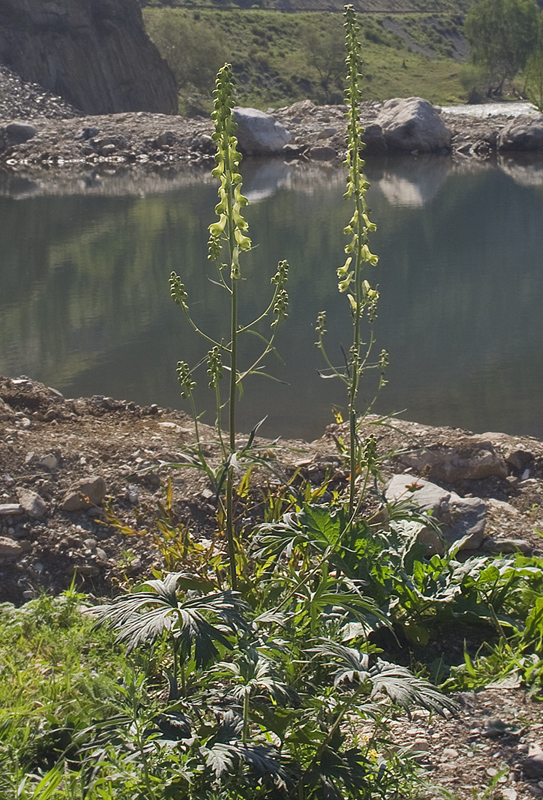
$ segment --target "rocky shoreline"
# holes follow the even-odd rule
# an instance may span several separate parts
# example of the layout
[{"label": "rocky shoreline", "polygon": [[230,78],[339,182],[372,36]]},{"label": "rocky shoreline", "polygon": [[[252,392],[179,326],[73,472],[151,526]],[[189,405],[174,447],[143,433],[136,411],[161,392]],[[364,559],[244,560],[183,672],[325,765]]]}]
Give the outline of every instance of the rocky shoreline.
[{"label": "rocky shoreline", "polygon": [[[164,566],[155,536],[142,533],[150,529],[168,475],[173,483],[176,519],[190,526],[197,536],[210,537],[215,529],[215,501],[204,477],[192,470],[167,470],[163,463],[182,460],[183,447],[192,441],[192,423],[185,413],[101,397],[66,399],[56,391],[24,377],[18,379],[0,378],[0,423],[3,433],[0,443],[0,602],[22,603],[40,591],[60,592],[74,580],[88,591],[109,594],[127,579]],[[432,512],[442,525],[446,541],[464,540],[463,555],[521,552],[543,554],[543,441],[494,433],[478,435],[452,428],[438,428],[397,420],[391,428],[376,429],[381,453],[399,453],[385,461],[383,475],[389,499],[411,493],[415,484],[418,503]],[[296,468],[317,485],[328,473],[339,486],[346,480],[335,443],[338,428],[330,425],[323,437],[313,442],[286,442],[277,451],[277,465],[287,482]],[[124,525],[142,532],[131,536],[109,524],[104,511],[109,506]],[[426,542],[435,551],[442,549],[440,538],[428,530]],[[205,427],[211,458],[217,449],[212,430]],[[269,475],[254,479],[265,487]]]},{"label": "rocky shoreline", "polygon": [[[4,67],[0,67],[0,170],[12,174],[22,168],[38,171],[54,168],[87,170],[104,164],[113,168],[123,165],[153,164],[170,166],[205,165],[212,162],[215,147],[211,138],[212,124],[209,118],[189,118],[144,112],[131,112],[93,116],[83,115],[60,99],[48,93],[36,84],[27,84]],[[341,106],[316,106],[308,99],[280,109],[269,109],[274,120],[288,132],[290,140],[278,154],[290,160],[339,161],[345,156],[345,108]],[[492,157],[502,145],[504,149],[514,149],[503,145],[505,131],[516,121],[514,115],[504,114],[480,118],[443,112],[439,115],[440,125],[449,131],[436,149],[458,159],[469,157],[485,160]],[[367,132],[368,154],[383,153],[383,137],[379,121],[387,104],[367,100],[361,107],[361,121]],[[529,145],[519,149],[539,150],[539,145],[532,135]],[[523,118],[525,124],[533,124],[533,119]]]},{"label": "rocky shoreline", "polygon": [[[118,165],[126,164],[193,165],[212,163],[215,147],[211,138],[212,122],[204,118],[188,118],[143,112],[126,113],[112,115],[57,118],[36,117],[24,120],[3,120],[4,149],[0,156],[0,168],[15,170],[23,166],[35,169],[57,167],[95,167],[101,164]],[[309,101],[304,101],[302,111],[294,107],[278,111],[274,115],[290,133],[291,141],[282,154],[285,158],[318,161],[339,161],[345,157],[345,131],[344,108],[340,106],[315,106]],[[442,114],[452,133],[450,154],[454,157],[471,157],[487,159],[497,152],[497,138],[512,119],[507,115],[494,116],[488,119],[478,119]],[[361,110],[361,122],[366,127],[373,126],[381,104],[366,102]]]}]

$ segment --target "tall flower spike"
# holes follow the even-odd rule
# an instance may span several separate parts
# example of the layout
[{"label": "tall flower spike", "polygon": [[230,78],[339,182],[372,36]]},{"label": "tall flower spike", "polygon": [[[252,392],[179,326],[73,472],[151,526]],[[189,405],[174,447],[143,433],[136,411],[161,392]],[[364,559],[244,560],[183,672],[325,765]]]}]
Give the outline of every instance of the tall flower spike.
[{"label": "tall flower spike", "polygon": [[362,244],[363,260],[370,262],[374,266],[379,258],[371,253],[367,245],[369,233],[376,231],[376,225],[369,220],[366,196],[369,185],[363,173],[364,163],[361,153],[365,146],[363,139],[363,129],[360,124],[358,110],[361,99],[362,60],[360,43],[358,39],[359,31],[353,6],[345,6],[345,22],[347,53],[346,63],[347,67],[347,86],[345,94],[345,101],[347,108],[347,139],[348,143],[346,163],[349,169],[346,197],[354,196],[358,204],[349,223],[343,231],[351,239],[344,249],[347,254],[355,252]]},{"label": "tall flower spike", "polygon": [[217,145],[216,166],[212,173],[220,182],[218,193],[219,201],[215,209],[218,216],[218,221],[209,226],[210,236],[208,246],[208,257],[214,261],[220,258],[223,243],[228,243],[231,251],[231,279],[236,280],[241,278],[239,266],[239,252],[251,249],[251,241],[247,234],[248,224],[242,213],[242,208],[247,204],[247,200],[241,193],[241,175],[238,170],[242,155],[237,151],[236,126],[233,113],[234,104],[231,65],[225,64],[218,72],[214,94],[214,110],[212,115],[215,125],[213,138]]}]

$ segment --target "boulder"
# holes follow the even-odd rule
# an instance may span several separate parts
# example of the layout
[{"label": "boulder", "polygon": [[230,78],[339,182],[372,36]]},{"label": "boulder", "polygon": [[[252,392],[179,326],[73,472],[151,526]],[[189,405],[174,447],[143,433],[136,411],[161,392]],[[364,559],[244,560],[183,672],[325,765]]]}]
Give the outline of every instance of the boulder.
[{"label": "boulder", "polygon": [[[431,512],[434,519],[441,523],[443,538],[447,544],[451,545],[466,537],[466,541],[462,545],[461,550],[473,550],[479,548],[484,538],[487,510],[486,504],[479,498],[463,498],[454,492],[449,492],[430,482],[405,473],[393,476],[386,489],[385,494],[387,501],[408,501],[425,512]],[[419,541],[429,546],[431,553],[444,553],[443,544],[436,533],[430,528],[421,531]]]},{"label": "boulder", "polygon": [[543,149],[543,115],[535,116],[520,116],[510,121],[501,131],[498,138],[498,150],[503,151],[532,152]]},{"label": "boulder", "polygon": [[264,155],[280,153],[285,145],[289,142],[291,137],[287,130],[270,115],[256,109],[236,107],[234,111],[234,118],[237,124],[237,136],[240,151],[246,155]]},{"label": "boulder", "polygon": [[9,145],[15,145],[25,143],[37,135],[38,131],[33,125],[25,123],[15,122],[11,122],[3,130]]},{"label": "boulder", "polygon": [[506,463],[519,472],[522,473],[533,460],[533,453],[523,448],[517,448],[513,447],[508,449],[504,456]]},{"label": "boulder", "polygon": [[491,442],[487,440],[473,436],[459,438],[454,445],[435,444],[419,450],[402,454],[398,457],[401,463],[434,480],[447,483],[455,483],[462,480],[481,479],[492,477],[503,478],[507,477],[508,471],[507,466],[503,458],[497,454]]},{"label": "boulder", "polygon": [[384,154],[388,148],[381,125],[374,123],[366,126],[364,130],[363,138],[365,145],[364,153],[374,155]]},{"label": "boulder", "polygon": [[37,519],[45,515],[47,511],[47,504],[40,495],[33,491],[25,489],[21,489],[18,493],[19,502],[24,511],[30,516]]},{"label": "boulder", "polygon": [[385,102],[374,123],[381,127],[388,150],[404,152],[438,152],[450,149],[452,135],[450,130],[445,124],[436,110],[428,101],[417,97],[413,97],[405,99],[397,98]]},{"label": "boulder", "polygon": [[27,81],[35,82],[64,99],[87,114],[106,114],[127,111],[145,111],[171,114],[177,112],[177,89],[174,75],[146,34],[138,0],[3,0],[0,4],[0,61]]},{"label": "boulder", "polygon": [[0,558],[16,558],[24,554],[24,549],[22,545],[15,540],[8,537],[0,536]]},{"label": "boulder", "polygon": [[71,511],[84,510],[88,509],[93,505],[98,506],[103,500],[106,493],[106,484],[103,478],[99,476],[92,476],[81,480],[72,486],[63,499],[61,506],[62,510],[67,511]]}]

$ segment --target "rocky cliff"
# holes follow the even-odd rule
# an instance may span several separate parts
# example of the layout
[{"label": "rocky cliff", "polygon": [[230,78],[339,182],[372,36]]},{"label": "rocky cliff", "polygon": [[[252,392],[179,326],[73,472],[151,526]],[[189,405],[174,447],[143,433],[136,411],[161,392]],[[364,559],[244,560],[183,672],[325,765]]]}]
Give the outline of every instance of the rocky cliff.
[{"label": "rocky cliff", "polygon": [[177,91],[174,76],[146,35],[139,6],[136,0],[0,0],[0,61],[28,81],[36,82],[88,114],[101,114],[125,111],[146,111],[172,114],[177,112]]}]

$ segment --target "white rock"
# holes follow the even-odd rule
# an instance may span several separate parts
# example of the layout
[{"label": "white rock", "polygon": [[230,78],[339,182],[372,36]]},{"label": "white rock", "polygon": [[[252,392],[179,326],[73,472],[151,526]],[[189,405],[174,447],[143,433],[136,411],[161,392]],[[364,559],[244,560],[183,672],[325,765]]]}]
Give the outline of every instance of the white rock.
[{"label": "white rock", "polygon": [[[463,498],[454,492],[449,492],[430,482],[407,474],[393,476],[386,489],[386,500],[391,501],[397,500],[408,501],[424,511],[431,511],[434,517],[443,527],[443,537],[448,544],[453,544],[463,538],[468,537],[462,546],[462,550],[477,549],[482,543],[486,521],[487,506],[481,498]],[[434,532],[429,529],[420,538],[421,542],[428,545],[439,553],[439,539]]]},{"label": "white rock", "polygon": [[428,101],[417,97],[413,97],[405,99],[397,98],[389,100],[384,103],[374,123],[381,127],[386,144],[390,150],[410,152],[415,150],[419,152],[435,152],[450,148],[452,134],[435,109]]},{"label": "white rock", "polygon": [[508,473],[506,462],[496,452],[491,442],[480,437],[461,437],[450,445],[435,444],[416,451],[403,454],[399,457],[401,463],[427,475],[431,479],[450,483],[454,483],[460,480],[477,479],[483,479],[489,477],[505,478]]},{"label": "white rock", "polygon": [[431,746],[430,742],[426,739],[422,738],[416,738],[410,746],[409,750],[414,753],[419,753],[428,752],[431,750]]},{"label": "white rock", "polygon": [[506,501],[501,501],[497,499],[493,498],[488,498],[487,502],[491,510],[501,513],[513,516],[519,516],[519,510]]},{"label": "white rock", "polygon": [[524,554],[528,554],[532,552],[532,548],[529,543],[524,540],[509,538],[499,538],[497,539],[491,538],[484,542],[483,547],[484,551],[492,555],[505,554],[520,552]]},{"label": "white rock", "polygon": [[44,468],[50,470],[55,470],[58,466],[58,459],[54,454],[50,453],[45,456],[38,462],[40,466]]},{"label": "white rock", "polygon": [[277,153],[281,152],[285,144],[292,138],[286,128],[276,121],[274,117],[256,109],[236,107],[234,111],[234,118],[237,124],[237,136],[240,151],[247,155],[261,155]]},{"label": "white rock", "polygon": [[74,484],[66,494],[61,505],[62,510],[67,511],[86,510],[92,505],[99,505],[104,499],[106,492],[106,484],[104,479],[99,476],[92,476],[81,480]]},{"label": "white rock", "polygon": [[18,503],[13,503],[11,504],[4,504],[0,505],[0,516],[5,516],[18,515],[23,513],[23,507]]}]

